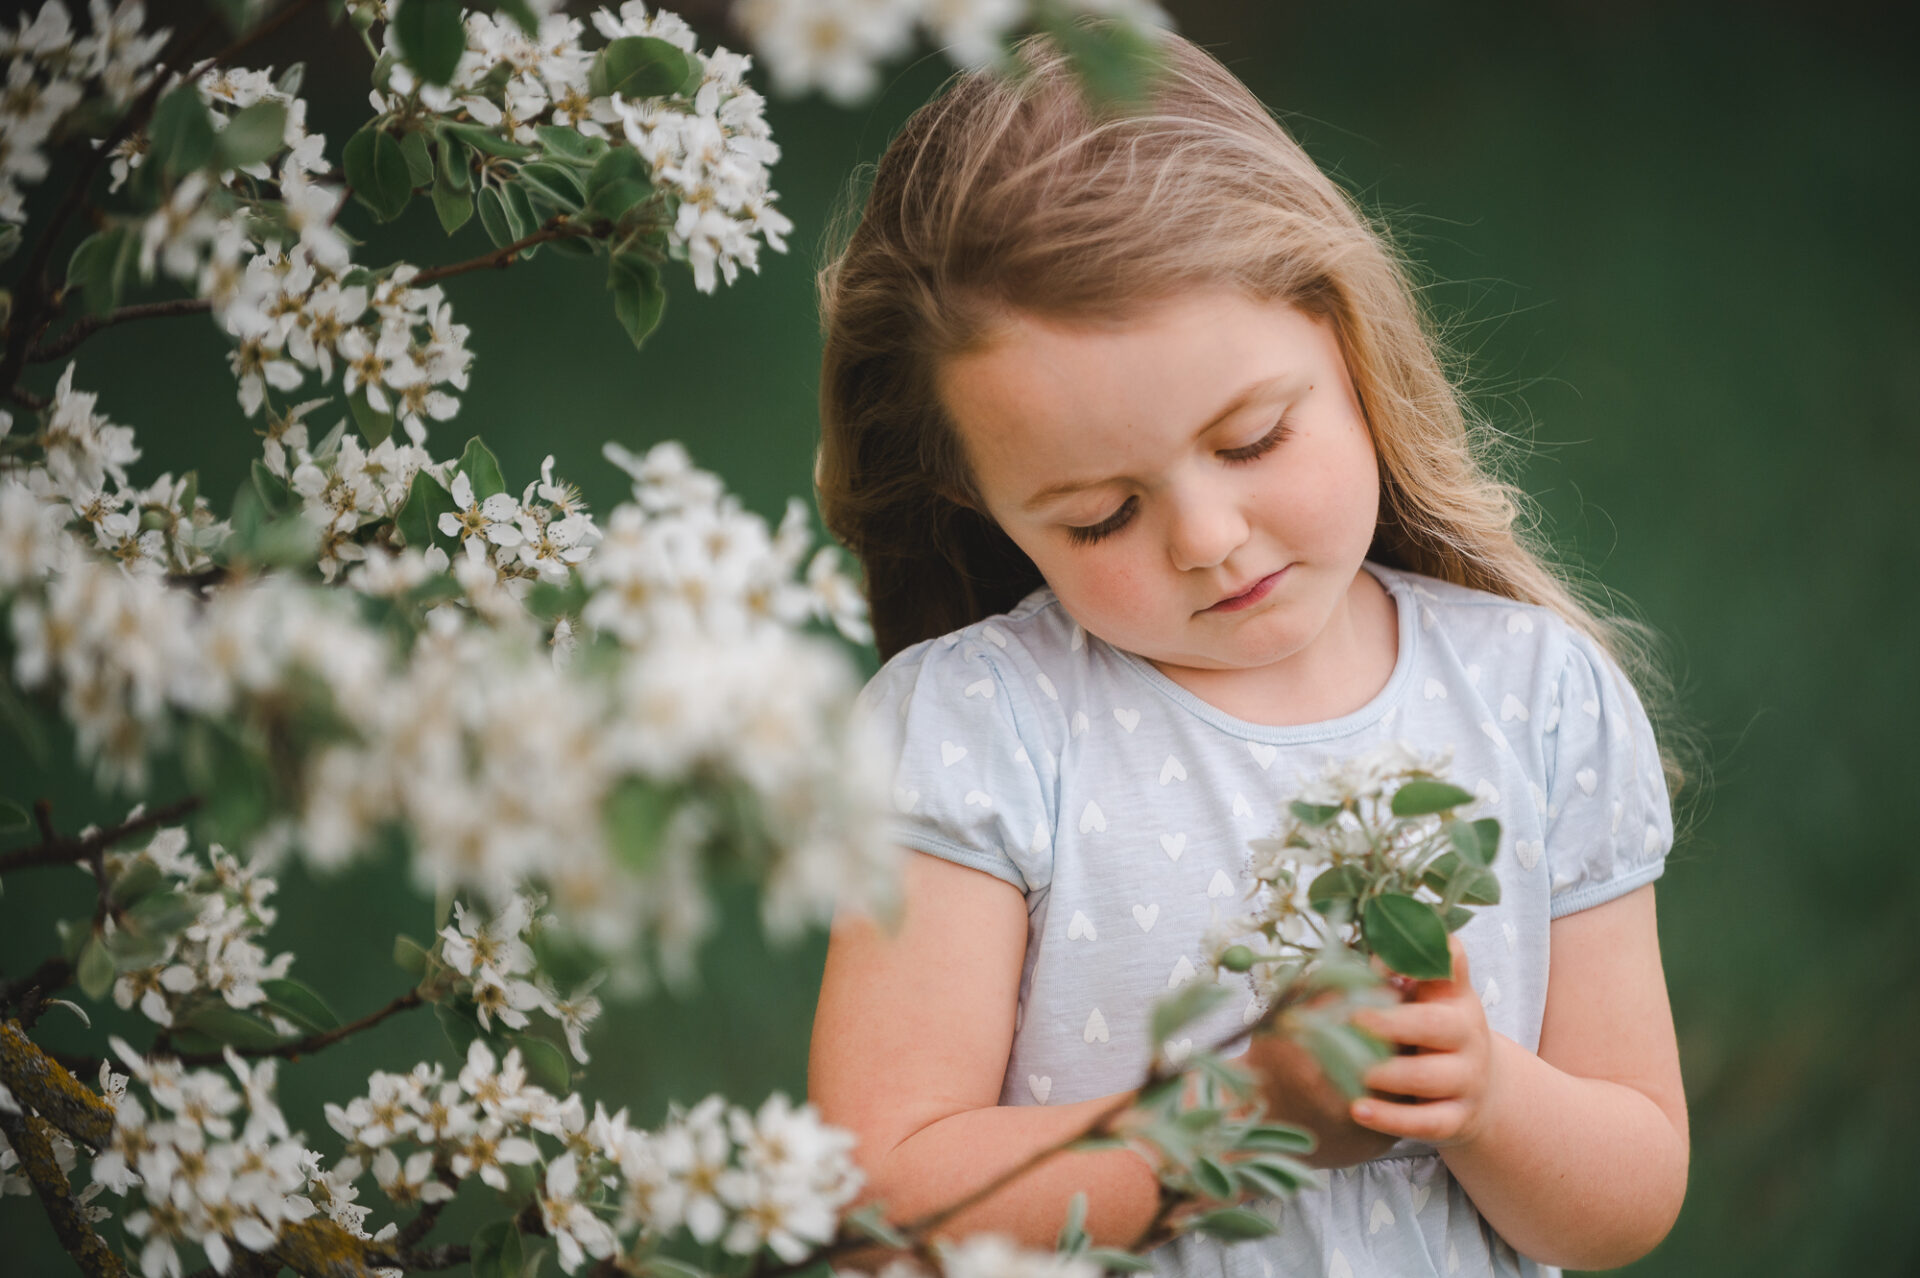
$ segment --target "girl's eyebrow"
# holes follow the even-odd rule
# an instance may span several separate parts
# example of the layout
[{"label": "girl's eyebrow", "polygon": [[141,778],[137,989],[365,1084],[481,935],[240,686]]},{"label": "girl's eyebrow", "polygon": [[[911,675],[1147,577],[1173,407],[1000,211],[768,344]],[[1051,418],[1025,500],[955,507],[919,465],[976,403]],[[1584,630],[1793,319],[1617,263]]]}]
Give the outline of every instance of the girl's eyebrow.
[{"label": "girl's eyebrow", "polygon": [[[1283,374],[1254,382],[1245,387],[1230,401],[1196,430],[1192,437],[1196,441],[1223,422],[1239,413],[1249,404],[1264,396],[1289,379],[1288,375]],[[1060,497],[1120,481],[1125,476],[1111,476],[1095,479],[1068,481],[1048,486],[1029,497],[1023,504],[1022,509],[1030,512]]]}]

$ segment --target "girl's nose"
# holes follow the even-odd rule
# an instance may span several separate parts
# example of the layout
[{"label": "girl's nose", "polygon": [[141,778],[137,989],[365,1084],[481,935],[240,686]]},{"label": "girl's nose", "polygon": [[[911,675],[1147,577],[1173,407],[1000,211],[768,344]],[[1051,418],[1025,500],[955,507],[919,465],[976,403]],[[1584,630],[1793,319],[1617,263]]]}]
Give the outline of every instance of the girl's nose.
[{"label": "girl's nose", "polygon": [[1173,505],[1168,535],[1169,554],[1174,566],[1183,571],[1213,567],[1221,563],[1246,540],[1250,529],[1237,503],[1227,492],[1198,488],[1177,498]]}]

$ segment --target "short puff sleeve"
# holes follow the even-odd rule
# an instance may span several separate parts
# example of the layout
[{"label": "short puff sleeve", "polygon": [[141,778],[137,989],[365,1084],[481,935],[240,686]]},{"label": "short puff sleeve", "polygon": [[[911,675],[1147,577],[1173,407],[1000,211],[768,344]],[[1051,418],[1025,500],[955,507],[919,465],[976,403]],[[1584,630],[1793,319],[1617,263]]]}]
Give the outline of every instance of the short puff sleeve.
[{"label": "short puff sleeve", "polygon": [[877,673],[861,694],[861,704],[883,745],[881,757],[895,762],[891,788],[893,834],[898,843],[995,876],[1031,895],[1051,881],[1053,825],[1038,768],[1053,756],[1023,739],[1019,723],[1023,717],[999,665],[1005,658],[965,630],[900,652]]},{"label": "short puff sleeve", "polygon": [[1558,678],[1555,731],[1547,744],[1547,820],[1544,849],[1551,874],[1551,916],[1557,918],[1609,901],[1659,877],[1673,840],[1671,807],[1658,746],[1649,719],[1633,687],[1618,666],[1587,637],[1569,631],[1567,654]]}]

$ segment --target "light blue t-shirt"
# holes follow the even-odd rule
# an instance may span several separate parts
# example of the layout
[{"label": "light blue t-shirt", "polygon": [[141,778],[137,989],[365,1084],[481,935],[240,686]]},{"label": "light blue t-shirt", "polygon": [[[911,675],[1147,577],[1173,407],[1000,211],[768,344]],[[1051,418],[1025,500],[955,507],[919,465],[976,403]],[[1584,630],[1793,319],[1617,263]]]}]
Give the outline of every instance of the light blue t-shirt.
[{"label": "light blue t-shirt", "polygon": [[[1277,728],[1238,720],[1200,700],[1141,659],[1085,633],[1044,587],[1006,613],[900,652],[871,681],[862,699],[898,751],[892,794],[899,843],[999,877],[1024,892],[1030,919],[1013,1042],[999,1098],[1002,1105],[1065,1104],[1137,1087],[1151,1063],[1147,1016],[1155,999],[1197,976],[1203,934],[1214,921],[1240,913],[1250,885],[1248,840],[1273,833],[1280,809],[1326,766],[1398,739],[1424,752],[1453,747],[1450,778],[1481,796],[1475,812],[1501,820],[1500,905],[1481,908],[1460,934],[1491,1028],[1536,1051],[1546,992],[1551,919],[1610,900],[1660,876],[1672,837],[1670,806],[1652,729],[1627,679],[1595,646],[1548,610],[1369,563],[1398,609],[1398,655],[1387,685],[1362,708],[1334,721]],[[1193,1236],[1151,1253],[1161,1274],[1352,1278],[1555,1273],[1520,1256],[1485,1224],[1432,1147],[1403,1140],[1378,1160],[1326,1173],[1324,1187],[1259,1205],[1280,1223],[1276,1236],[1232,1245]],[[1259,1013],[1244,983],[1242,995],[1181,1034],[1193,1044],[1219,1043]]]}]

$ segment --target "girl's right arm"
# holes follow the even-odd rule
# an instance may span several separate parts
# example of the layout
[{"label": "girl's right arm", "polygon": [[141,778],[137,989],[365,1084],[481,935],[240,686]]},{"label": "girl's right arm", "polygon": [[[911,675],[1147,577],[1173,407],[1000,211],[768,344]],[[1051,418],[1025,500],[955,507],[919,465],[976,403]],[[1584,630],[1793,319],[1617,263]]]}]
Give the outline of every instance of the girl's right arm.
[{"label": "girl's right arm", "polygon": [[[1000,1106],[998,1100],[1010,1051],[1027,933],[1025,898],[1017,888],[991,875],[913,851],[902,868],[902,912],[895,929],[843,911],[833,925],[811,1043],[808,1093],[825,1120],[858,1135],[855,1157],[869,1178],[862,1199],[881,1201],[888,1219],[899,1224],[944,1208],[1046,1148],[1087,1129],[1102,1113],[1134,1096],[1126,1093],[1055,1106]],[[1128,1149],[1056,1154],[940,1227],[942,1237],[996,1231],[1030,1247],[1052,1249],[1076,1191],[1088,1196],[1087,1232],[1098,1246],[1128,1246],[1146,1231],[1159,1205],[1158,1179],[1144,1157]]]}]

